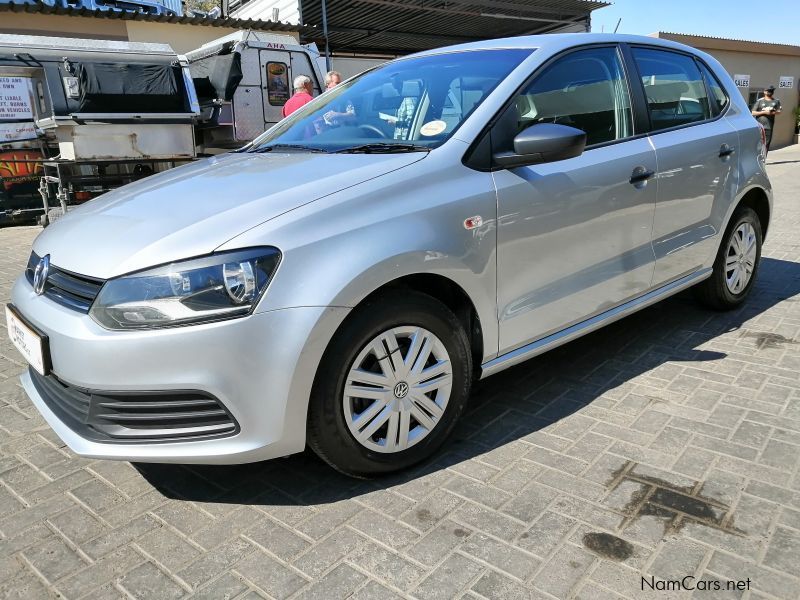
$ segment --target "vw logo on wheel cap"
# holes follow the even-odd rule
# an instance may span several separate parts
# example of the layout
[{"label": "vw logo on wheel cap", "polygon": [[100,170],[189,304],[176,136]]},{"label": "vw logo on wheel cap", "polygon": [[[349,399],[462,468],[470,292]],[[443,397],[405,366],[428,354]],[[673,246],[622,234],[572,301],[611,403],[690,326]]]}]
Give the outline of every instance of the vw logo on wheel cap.
[{"label": "vw logo on wheel cap", "polygon": [[402,381],[395,385],[393,391],[396,398],[401,399],[405,397],[408,393],[409,387],[407,383]]},{"label": "vw logo on wheel cap", "polygon": [[34,270],[33,279],[33,288],[36,294],[39,295],[43,294],[50,268],[50,259],[48,254],[40,259]]}]

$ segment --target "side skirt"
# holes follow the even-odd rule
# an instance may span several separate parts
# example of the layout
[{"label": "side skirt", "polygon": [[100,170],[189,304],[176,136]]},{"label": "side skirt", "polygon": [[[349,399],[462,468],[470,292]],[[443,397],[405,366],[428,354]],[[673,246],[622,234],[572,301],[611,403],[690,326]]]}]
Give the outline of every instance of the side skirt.
[{"label": "side skirt", "polygon": [[555,348],[658,302],[685,289],[694,285],[711,276],[712,268],[706,268],[679,279],[623,304],[563,330],[509,352],[487,362],[482,365],[481,379],[489,376]]}]

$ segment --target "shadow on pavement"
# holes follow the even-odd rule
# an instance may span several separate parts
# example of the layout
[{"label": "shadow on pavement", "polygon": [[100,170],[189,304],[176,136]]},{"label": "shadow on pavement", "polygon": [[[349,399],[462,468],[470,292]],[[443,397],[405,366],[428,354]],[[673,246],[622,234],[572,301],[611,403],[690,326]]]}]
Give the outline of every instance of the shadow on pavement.
[{"label": "shadow on pavement", "polygon": [[[325,504],[405,483],[469,459],[528,435],[569,416],[601,397],[604,393],[669,361],[701,364],[726,358],[724,353],[699,349],[702,345],[722,335],[737,331],[747,322],[781,301],[798,301],[800,292],[800,263],[763,257],[755,288],[749,300],[739,309],[725,313],[709,311],[695,302],[690,291],[685,292],[573,342],[476,384],[468,409],[450,442],[430,461],[405,472],[370,481],[356,480],[338,474],[309,451],[286,458],[239,466],[198,466],[143,464],[134,465],[152,485],[167,497],[203,502],[282,505]],[[767,332],[758,332],[751,329],[748,333],[760,345],[798,342]]]}]

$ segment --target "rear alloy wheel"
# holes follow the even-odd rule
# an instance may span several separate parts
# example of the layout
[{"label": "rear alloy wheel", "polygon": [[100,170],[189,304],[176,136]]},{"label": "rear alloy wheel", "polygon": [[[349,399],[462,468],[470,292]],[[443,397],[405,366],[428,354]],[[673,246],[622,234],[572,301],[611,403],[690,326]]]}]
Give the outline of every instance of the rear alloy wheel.
[{"label": "rear alloy wheel", "polygon": [[758,242],[755,230],[750,222],[742,222],[731,236],[725,258],[725,277],[728,290],[734,295],[740,294],[747,286],[754,272],[757,258]]},{"label": "rear alloy wheel", "polygon": [[343,473],[359,477],[366,477],[400,470],[427,458],[437,450],[452,431],[467,402],[472,381],[472,362],[468,337],[461,322],[444,304],[429,296],[408,289],[396,294],[381,296],[355,309],[334,337],[324,355],[315,379],[310,400],[307,437],[309,446],[324,460]]},{"label": "rear alloy wheel", "polygon": [[698,299],[712,308],[719,310],[730,310],[740,305],[750,292],[755,281],[760,261],[762,242],[761,224],[757,214],[751,208],[745,206],[737,208],[726,232],[714,263],[712,275],[694,288]]}]

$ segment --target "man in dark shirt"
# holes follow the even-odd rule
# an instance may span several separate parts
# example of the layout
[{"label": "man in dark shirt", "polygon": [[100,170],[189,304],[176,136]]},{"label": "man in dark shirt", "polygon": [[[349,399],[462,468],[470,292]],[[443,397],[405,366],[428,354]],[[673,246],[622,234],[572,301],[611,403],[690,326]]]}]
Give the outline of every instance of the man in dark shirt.
[{"label": "man in dark shirt", "polygon": [[769,150],[772,137],[772,132],[776,115],[781,113],[781,104],[779,100],[774,97],[775,86],[769,86],[764,91],[764,96],[756,101],[752,108],[752,114],[765,129],[767,150]]}]

